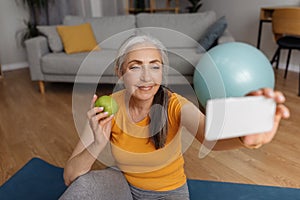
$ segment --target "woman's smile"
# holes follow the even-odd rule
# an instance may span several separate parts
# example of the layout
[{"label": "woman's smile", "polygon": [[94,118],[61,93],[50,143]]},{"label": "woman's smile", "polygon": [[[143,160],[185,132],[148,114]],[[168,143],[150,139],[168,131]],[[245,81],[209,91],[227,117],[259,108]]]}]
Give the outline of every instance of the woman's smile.
[{"label": "woman's smile", "polygon": [[139,89],[143,91],[147,91],[151,90],[154,86],[152,85],[148,85],[150,86],[137,86],[138,88]]}]

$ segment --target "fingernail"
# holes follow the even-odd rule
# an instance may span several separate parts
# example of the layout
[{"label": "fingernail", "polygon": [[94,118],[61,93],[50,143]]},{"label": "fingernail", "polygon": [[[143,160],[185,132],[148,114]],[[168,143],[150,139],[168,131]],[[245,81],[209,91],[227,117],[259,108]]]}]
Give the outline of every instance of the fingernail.
[{"label": "fingernail", "polygon": [[289,117],[289,112],[285,111],[283,114],[284,114],[284,117]]},{"label": "fingernail", "polygon": [[279,101],[281,101],[281,102],[285,100],[284,96],[279,96]]},{"label": "fingernail", "polygon": [[105,109],[103,107],[99,107],[99,110],[103,111],[101,110]]},{"label": "fingernail", "polygon": [[268,91],[268,93],[267,93],[270,97],[274,97],[274,92],[272,91]]},{"label": "fingernail", "polygon": [[107,113],[109,112],[104,112],[105,115],[109,114]]}]

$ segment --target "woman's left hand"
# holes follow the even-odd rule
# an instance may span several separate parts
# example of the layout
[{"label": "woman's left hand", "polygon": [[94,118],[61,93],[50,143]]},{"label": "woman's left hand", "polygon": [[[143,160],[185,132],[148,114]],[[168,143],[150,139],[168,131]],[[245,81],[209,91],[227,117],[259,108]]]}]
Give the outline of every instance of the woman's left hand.
[{"label": "woman's left hand", "polygon": [[289,118],[290,114],[289,109],[284,105],[282,104],[285,102],[285,98],[283,94],[279,91],[275,91],[271,89],[267,88],[264,88],[250,93],[246,96],[264,96],[268,98],[273,98],[277,105],[274,120],[274,124],[272,130],[268,132],[250,135],[245,136],[240,138],[241,141],[245,147],[250,148],[258,148],[267,143],[271,142],[274,137],[275,136],[281,119],[285,119]]}]

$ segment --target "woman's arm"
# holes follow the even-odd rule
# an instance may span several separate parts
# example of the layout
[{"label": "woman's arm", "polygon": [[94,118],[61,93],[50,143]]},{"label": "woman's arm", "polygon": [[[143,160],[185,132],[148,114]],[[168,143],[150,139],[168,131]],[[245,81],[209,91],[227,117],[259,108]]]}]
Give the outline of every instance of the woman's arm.
[{"label": "woman's arm", "polygon": [[263,95],[269,98],[273,98],[277,104],[277,106],[274,121],[274,125],[272,130],[268,132],[245,136],[240,138],[225,139],[216,141],[208,141],[204,140],[205,118],[204,114],[194,105],[192,103],[186,104],[182,107],[181,121],[182,125],[186,127],[190,133],[194,135],[200,142],[209,148],[213,148],[213,150],[225,150],[238,148],[243,147],[252,148],[256,148],[262,145],[270,142],[274,137],[277,131],[278,126],[281,118],[289,118],[289,110],[282,104],[285,102],[285,98],[281,92],[275,92],[270,89],[262,89],[248,94],[254,96]]},{"label": "woman's arm", "polygon": [[[87,136],[90,135],[91,134],[87,133],[82,134],[84,135],[80,140],[73,151],[73,152],[68,161],[64,169],[64,180],[66,185],[68,186],[72,182],[78,177],[88,172],[91,168],[97,157],[101,152],[105,145],[97,145],[94,141],[93,135],[91,135],[93,137]],[[90,138],[84,139],[83,137],[88,137]]]},{"label": "woman's arm", "polygon": [[91,105],[91,109],[88,113],[89,125],[87,124],[83,133],[80,137],[80,140],[75,148],[66,165],[64,169],[64,180],[66,185],[70,185],[76,178],[88,172],[97,158],[108,142],[110,137],[111,129],[111,121],[114,116],[107,116],[107,113],[103,112],[103,108],[93,107],[94,103],[98,96],[94,96]]}]

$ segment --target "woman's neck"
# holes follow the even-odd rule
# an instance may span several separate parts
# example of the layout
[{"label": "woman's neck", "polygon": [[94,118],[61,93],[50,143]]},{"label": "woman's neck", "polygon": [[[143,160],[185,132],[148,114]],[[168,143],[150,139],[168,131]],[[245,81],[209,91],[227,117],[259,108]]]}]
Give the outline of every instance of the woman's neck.
[{"label": "woman's neck", "polygon": [[129,104],[128,102],[129,107],[128,108],[131,119],[135,122],[138,122],[144,119],[149,113],[152,105],[153,99],[145,101],[143,101],[136,99],[133,97],[132,96],[129,100]]}]

